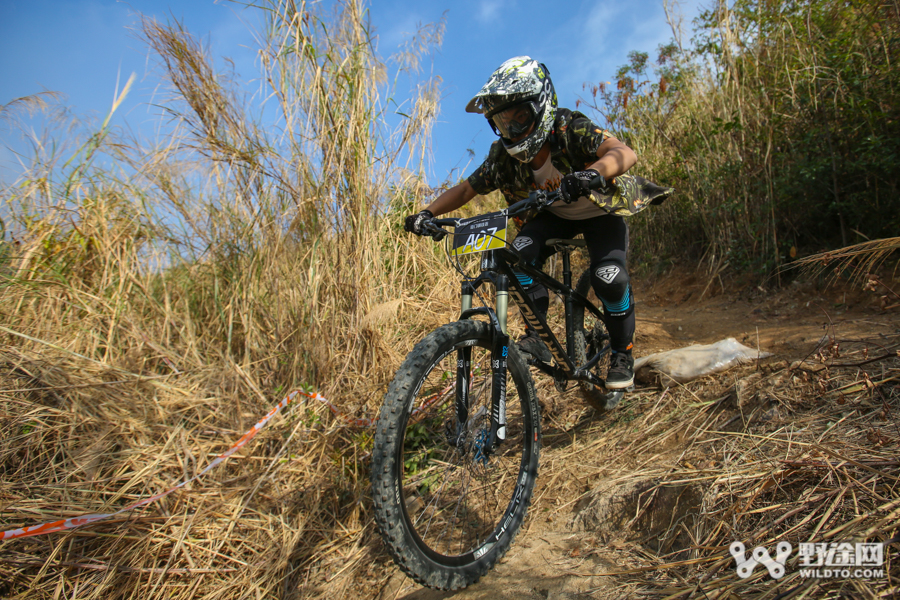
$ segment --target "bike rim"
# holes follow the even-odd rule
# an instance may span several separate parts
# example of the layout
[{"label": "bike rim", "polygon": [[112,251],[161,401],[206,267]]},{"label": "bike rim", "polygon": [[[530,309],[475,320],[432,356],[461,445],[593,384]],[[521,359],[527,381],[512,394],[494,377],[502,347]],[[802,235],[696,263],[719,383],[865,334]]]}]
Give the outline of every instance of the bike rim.
[{"label": "bike rim", "polygon": [[[510,526],[521,503],[526,501],[528,481],[524,474],[530,461],[535,434],[520,400],[528,394],[510,376],[507,385],[507,438],[493,456],[486,457],[479,449],[489,428],[491,388],[490,345],[487,340],[473,339],[444,350],[421,381],[411,400],[411,408],[403,428],[403,438],[398,445],[397,467],[401,493],[400,506],[413,541],[431,560],[450,566],[466,565],[486,555],[503,536],[515,532]],[[468,347],[472,352],[469,416],[461,431],[456,429],[455,380],[457,348]]]}]

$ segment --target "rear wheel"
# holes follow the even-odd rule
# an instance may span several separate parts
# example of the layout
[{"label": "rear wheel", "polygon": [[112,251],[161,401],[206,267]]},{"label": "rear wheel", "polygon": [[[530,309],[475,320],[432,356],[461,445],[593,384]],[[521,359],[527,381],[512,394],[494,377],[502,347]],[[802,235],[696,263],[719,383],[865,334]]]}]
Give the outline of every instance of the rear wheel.
[{"label": "rear wheel", "polygon": [[[585,365],[588,356],[593,356],[609,343],[609,336],[603,322],[594,315],[589,315],[584,305],[576,302],[573,308],[573,315],[575,330],[575,361],[577,365]],[[617,407],[624,395],[624,390],[607,390],[582,380],[579,385],[582,398],[591,406],[600,412],[607,412]],[[588,270],[581,274],[575,290],[586,298],[591,290],[590,271]],[[599,377],[608,370],[609,360],[609,353],[594,367],[593,372]]]},{"label": "rear wheel", "polygon": [[[401,568],[418,583],[440,589],[459,589],[477,581],[505,554],[523,521],[529,505],[537,473],[540,439],[540,428],[536,391],[527,366],[513,344],[508,347],[506,398],[506,438],[493,452],[485,452],[485,442],[490,434],[491,391],[493,383],[491,364],[492,330],[486,322],[467,320],[445,325],[422,340],[407,357],[388,390],[376,429],[372,476],[376,520],[388,549]],[[464,420],[459,419],[456,403],[457,362],[467,356],[471,366],[468,388],[468,410]]]}]

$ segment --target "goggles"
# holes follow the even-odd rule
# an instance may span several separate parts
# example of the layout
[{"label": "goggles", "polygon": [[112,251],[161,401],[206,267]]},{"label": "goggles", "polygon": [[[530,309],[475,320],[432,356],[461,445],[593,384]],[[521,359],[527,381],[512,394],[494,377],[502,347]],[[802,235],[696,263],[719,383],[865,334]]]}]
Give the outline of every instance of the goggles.
[{"label": "goggles", "polygon": [[527,100],[506,107],[502,107],[488,115],[488,119],[495,134],[503,138],[514,140],[526,134],[537,119],[539,108],[535,100]]}]

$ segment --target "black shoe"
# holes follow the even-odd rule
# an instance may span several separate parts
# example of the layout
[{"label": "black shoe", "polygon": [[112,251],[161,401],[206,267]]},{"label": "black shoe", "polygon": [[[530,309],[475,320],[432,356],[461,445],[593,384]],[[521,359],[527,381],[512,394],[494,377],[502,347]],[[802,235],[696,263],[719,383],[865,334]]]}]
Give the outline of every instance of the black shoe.
[{"label": "black shoe", "polygon": [[634,382],[634,372],[633,370],[634,360],[631,352],[613,352],[611,357],[606,379],[606,388],[613,390],[623,389],[632,386]]},{"label": "black shoe", "polygon": [[552,363],[552,356],[549,349],[537,334],[529,330],[524,337],[517,342],[517,347],[519,351],[546,363]]}]

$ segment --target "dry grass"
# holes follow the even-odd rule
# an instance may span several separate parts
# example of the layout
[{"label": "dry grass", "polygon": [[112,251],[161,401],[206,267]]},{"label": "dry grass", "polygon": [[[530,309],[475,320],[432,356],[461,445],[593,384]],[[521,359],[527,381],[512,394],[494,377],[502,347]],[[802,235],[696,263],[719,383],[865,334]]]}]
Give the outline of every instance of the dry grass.
[{"label": "dry grass", "polygon": [[[145,509],[68,533],[5,542],[2,562],[4,593],[12,597],[51,597],[61,589],[67,597],[239,597],[251,588],[264,595],[281,595],[281,590],[304,589],[302,578],[320,583],[354,557],[347,552],[363,538],[369,520],[366,507],[356,500],[365,495],[365,462],[358,453],[368,444],[366,432],[350,431],[333,420],[323,405],[296,406],[286,420],[260,434],[253,444],[205,478]],[[98,365],[52,349],[45,352],[5,351],[0,359],[3,375],[0,396],[5,423],[0,461],[4,469],[2,521],[6,524],[43,522],[93,512],[102,513],[167,488],[193,475],[240,436],[244,429],[268,408],[266,399],[258,396],[259,383],[238,366],[213,365],[193,372],[153,379]]]},{"label": "dry grass", "polygon": [[[5,530],[88,513],[112,512],[193,476],[258,421],[290,388],[313,387],[351,417],[373,417],[386,384],[414,339],[450,316],[445,310],[457,289],[437,249],[403,233],[400,218],[431,194],[415,167],[436,109],[437,83],[425,81],[409,101],[410,118],[394,134],[385,118],[398,90],[387,85],[388,71],[415,64],[409,51],[401,63],[383,63],[374,54],[360,3],[350,0],[324,15],[301,2],[264,3],[260,53],[268,115],[266,122],[227,74],[217,70],[204,47],[178,25],[144,21],[143,34],[172,88],[165,107],[176,128],[158,148],[146,149],[103,123],[84,144],[68,149],[35,141],[33,167],[3,193],[11,239],[0,244],[0,417],[4,421],[0,454],[0,527]],[[140,598],[341,597],[349,575],[371,550],[372,528],[366,496],[370,431],[350,429],[321,403],[294,405],[236,456],[200,480],[146,508],[70,532],[1,542],[0,596],[18,598]],[[430,27],[426,41],[439,42],[441,24]]]},{"label": "dry grass", "polygon": [[[571,519],[580,533],[579,544],[561,562],[560,574],[606,582],[592,592],[595,597],[638,598],[877,598],[897,595],[900,570],[895,553],[900,536],[900,426],[900,333],[893,330],[862,341],[828,337],[805,360],[769,362],[663,390],[639,388],[606,421],[566,422],[549,409],[543,474],[537,507],[560,519]],[[803,579],[799,573],[798,543],[863,542],[893,542],[885,547],[884,577],[869,579]],[[761,565],[748,580],[739,578],[728,546],[741,540],[749,551],[762,545],[774,555],[776,542],[787,541],[794,546],[785,576],[775,582]],[[553,437],[567,441],[558,450]]]},{"label": "dry grass", "polygon": [[791,264],[789,268],[800,268],[810,276],[824,277],[827,273],[831,282],[843,279],[856,282],[861,281],[868,277],[873,277],[900,247],[900,238],[895,237],[870,241],[826,252],[818,253],[798,260]]},{"label": "dry grass", "polygon": [[[394,133],[384,123],[389,68],[372,54],[359,3],[343,2],[331,16],[288,1],[267,4],[261,52],[266,94],[278,114],[275,126],[263,127],[227,77],[216,70],[202,46],[178,26],[145,22],[144,34],[172,85],[173,137],[156,149],[143,149],[108,127],[109,119],[68,155],[36,142],[34,166],[2,198],[14,218],[4,223],[15,239],[0,243],[0,526],[3,530],[89,513],[112,512],[193,476],[234,442],[292,387],[311,386],[352,417],[374,417],[384,389],[408,348],[427,331],[454,317],[458,284],[437,246],[403,234],[399,220],[430,195],[418,172],[437,101],[436,81],[423,84],[411,101],[410,119]],[[547,409],[547,452],[535,508],[565,515],[591,496],[591,482],[602,476],[622,485],[635,478],[656,478],[661,485],[704,485],[703,511],[686,531],[652,525],[662,541],[652,553],[639,538],[621,551],[640,571],[617,575],[624,588],[655,597],[696,594],[697,581],[712,594],[744,589],[727,566],[727,543],[740,534],[747,544],[769,544],[776,538],[828,540],[844,534],[884,540],[896,522],[897,359],[849,359],[845,343],[842,359],[865,364],[839,368],[824,347],[825,370],[774,369],[719,395],[692,384],[665,392],[638,392],[609,420],[590,424],[575,434],[552,405]],[[65,533],[0,542],[0,595],[9,598],[367,598],[382,589],[394,572],[373,529],[366,471],[372,431],[348,427],[320,403],[294,405],[236,456],[200,480],[143,509]],[[759,419],[776,407],[793,422]],[[410,46],[440,39],[435,25]],[[396,65],[413,68],[415,54],[406,53]],[[880,340],[885,352],[895,351],[896,338]]]}]

